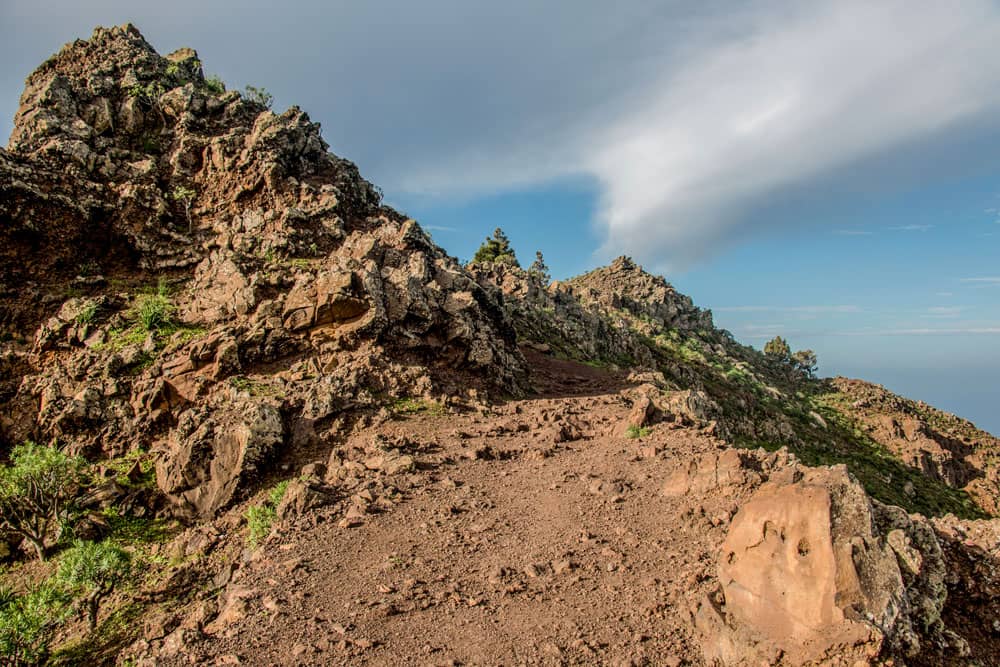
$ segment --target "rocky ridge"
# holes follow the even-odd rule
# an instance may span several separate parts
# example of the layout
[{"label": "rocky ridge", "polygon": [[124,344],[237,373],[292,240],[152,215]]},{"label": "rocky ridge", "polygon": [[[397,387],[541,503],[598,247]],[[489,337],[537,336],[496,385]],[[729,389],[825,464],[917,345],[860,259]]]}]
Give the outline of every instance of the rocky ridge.
[{"label": "rocky ridge", "polygon": [[[7,152],[0,153],[4,247],[2,322],[15,337],[43,319],[29,349],[10,351],[11,363],[25,371],[18,387],[7,377],[6,441],[56,438],[78,451],[118,453],[122,445],[165,451],[159,482],[169,499],[197,513],[210,514],[229,501],[238,478],[250,475],[287,435],[292,447],[307,447],[326,437],[331,419],[347,406],[376,405],[388,397],[457,395],[459,384],[449,378],[467,369],[460,385],[518,393],[524,367],[508,324],[481,288],[411,220],[380,204],[380,196],[351,163],[329,154],[317,125],[295,107],[279,115],[235,92],[218,91],[205,80],[195,51],[186,48],[161,58],[133,26],[96,30],[91,40],[73,42],[29,76]],[[128,310],[144,287],[159,280],[169,285],[173,325],[154,332],[137,327]],[[66,288],[79,292],[46,317],[32,304],[56,298]]]}]

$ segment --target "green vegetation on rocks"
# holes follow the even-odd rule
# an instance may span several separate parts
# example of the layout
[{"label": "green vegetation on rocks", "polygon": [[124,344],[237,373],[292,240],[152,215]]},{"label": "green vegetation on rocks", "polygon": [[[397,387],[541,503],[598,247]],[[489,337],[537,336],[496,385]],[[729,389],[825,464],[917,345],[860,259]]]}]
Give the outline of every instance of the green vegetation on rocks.
[{"label": "green vegetation on rocks", "polygon": [[55,445],[47,446],[29,442],[12,449],[10,465],[0,467],[0,530],[18,535],[32,545],[38,558],[44,560],[60,523],[67,522],[75,511],[80,490],[86,481],[85,462],[81,458],[67,455]]},{"label": "green vegetation on rocks", "polygon": [[61,558],[57,578],[69,590],[77,594],[81,601],[82,611],[85,615],[90,629],[96,629],[99,608],[104,599],[120,585],[128,580],[132,572],[132,555],[114,543],[108,540],[100,542],[77,541]]},{"label": "green vegetation on rocks", "polygon": [[67,597],[63,591],[48,581],[30,588],[26,593],[18,595],[8,589],[0,588],[0,661],[8,667],[24,667],[43,664],[49,655],[55,629],[68,613]]},{"label": "green vegetation on rocks", "polygon": [[277,516],[277,508],[283,497],[289,484],[289,480],[285,480],[272,487],[263,502],[252,506],[246,511],[245,516],[248,526],[247,544],[251,547],[255,547],[270,534],[274,522]]}]

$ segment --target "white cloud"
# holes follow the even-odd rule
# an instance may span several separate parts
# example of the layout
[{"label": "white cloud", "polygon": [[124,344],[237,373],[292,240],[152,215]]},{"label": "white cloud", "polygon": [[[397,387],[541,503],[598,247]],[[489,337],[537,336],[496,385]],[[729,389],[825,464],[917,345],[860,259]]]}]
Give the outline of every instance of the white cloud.
[{"label": "white cloud", "polygon": [[860,230],[836,229],[838,230],[834,230],[834,234],[848,236],[869,236],[874,233],[870,231]]},{"label": "white cloud", "polygon": [[[547,116],[543,110],[527,119],[519,140],[502,145],[473,145],[436,168],[411,171],[405,185],[420,190],[440,190],[456,183],[473,189],[498,185],[509,187],[580,175],[592,177],[599,187],[598,225],[607,234],[602,255],[629,253],[661,269],[692,263],[725,242],[748,233],[746,225],[766,227],[771,221],[750,220],[747,212],[770,196],[814,184],[824,175],[905,144],[920,141],[1000,109],[1000,7],[986,0],[972,0],[958,4],[845,0],[837,3],[757,3],[753,9],[695,24],[663,24],[662,42],[671,48],[645,55],[656,67],[631,68],[625,62],[616,74],[625,83],[613,95],[592,105]],[[575,82],[559,82],[571,90]]]},{"label": "white cloud", "polygon": [[965,278],[959,280],[963,283],[982,284],[1000,284],[1000,277],[975,277],[971,278]]},{"label": "white cloud", "polygon": [[890,230],[895,231],[914,231],[925,232],[934,227],[930,224],[909,224],[905,225],[895,226],[889,227]]}]

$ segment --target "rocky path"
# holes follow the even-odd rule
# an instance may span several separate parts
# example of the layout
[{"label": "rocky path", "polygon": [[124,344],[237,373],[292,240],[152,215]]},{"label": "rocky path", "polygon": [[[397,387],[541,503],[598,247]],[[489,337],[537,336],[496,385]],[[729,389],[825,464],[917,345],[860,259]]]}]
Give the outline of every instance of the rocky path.
[{"label": "rocky path", "polygon": [[[695,602],[711,590],[714,558],[732,509],[724,497],[692,505],[688,499],[663,496],[663,482],[680,461],[721,446],[700,432],[658,425],[648,437],[630,439],[623,433],[629,410],[615,379],[589,368],[550,367],[540,380],[554,397],[511,402],[487,415],[418,416],[381,426],[383,437],[401,436],[435,444],[434,455],[421,463],[409,492],[389,511],[366,515],[357,527],[321,513],[316,527],[272,537],[236,575],[220,603],[230,607],[200,640],[179,654],[177,665],[190,660],[205,664],[481,664],[697,664],[698,647],[691,635],[690,613]],[[586,395],[570,395],[574,382]]]}]

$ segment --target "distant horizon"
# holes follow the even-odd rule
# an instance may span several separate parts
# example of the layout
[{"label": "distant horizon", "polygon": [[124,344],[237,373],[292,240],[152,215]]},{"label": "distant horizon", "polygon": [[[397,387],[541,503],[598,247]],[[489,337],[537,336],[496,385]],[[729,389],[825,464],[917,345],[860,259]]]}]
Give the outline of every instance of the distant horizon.
[{"label": "distant horizon", "polygon": [[25,77],[65,43],[89,36],[95,25],[134,23],[161,54],[186,45],[197,49],[207,74],[219,74],[231,89],[262,85],[274,94],[276,112],[296,103],[321,124],[332,151],[357,163],[364,177],[384,188],[387,202],[418,220],[444,249],[465,260],[496,226],[504,228],[524,261],[541,249],[556,277],[573,276],[623,253],[666,278],[742,342],[756,346],[776,334],[818,354],[821,373],[857,376],[961,416],[996,434],[1000,426],[1000,270],[1000,6],[986,0],[972,0],[958,7],[850,0],[830,6],[786,6],[755,0],[737,10],[635,2],[613,7],[600,3],[473,5],[437,0],[387,13],[374,3],[349,7],[306,2],[287,4],[104,1],[96,7],[60,0],[48,5],[14,0],[0,5],[0,136],[8,136]]}]

